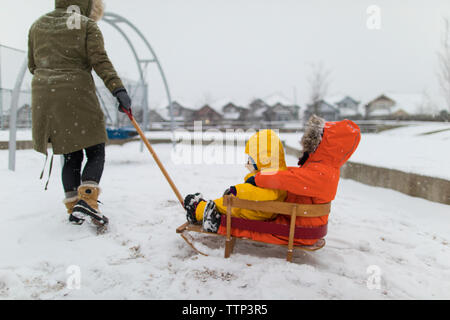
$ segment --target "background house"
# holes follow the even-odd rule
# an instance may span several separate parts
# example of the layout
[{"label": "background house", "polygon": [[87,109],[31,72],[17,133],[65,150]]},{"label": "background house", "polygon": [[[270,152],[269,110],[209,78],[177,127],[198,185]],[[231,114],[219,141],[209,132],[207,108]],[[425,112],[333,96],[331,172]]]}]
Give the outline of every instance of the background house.
[{"label": "background house", "polygon": [[238,106],[232,102],[228,102],[222,109],[223,118],[224,120],[233,121],[244,121],[247,117],[248,113],[248,109],[244,107]]},{"label": "background house", "polygon": [[366,119],[388,119],[411,118],[419,116],[432,116],[437,114],[437,107],[430,102],[424,94],[412,93],[384,93],[365,104],[365,115]]},{"label": "background house", "polygon": [[[17,108],[17,128],[31,128],[31,91],[27,89],[20,92],[19,97]],[[0,89],[1,93],[0,97],[2,105],[2,108],[0,114],[0,129],[9,129],[10,119],[10,109],[12,98],[12,90],[4,89]]]},{"label": "background house", "polygon": [[223,118],[223,116],[209,105],[205,105],[198,110],[194,111],[193,116],[193,121],[201,121],[206,125],[212,125],[220,123]]},{"label": "background house", "polygon": [[328,121],[336,121],[340,119],[340,113],[338,108],[330,103],[324,100],[320,100],[315,104],[311,104],[307,105],[307,107],[304,113],[304,122],[305,122],[314,114],[315,114],[323,118]]},{"label": "background house", "polygon": [[[195,110],[191,108],[185,107],[184,105],[177,101],[173,101],[172,106],[174,121],[179,124],[183,125],[183,124],[191,121],[195,118],[194,117]],[[171,120],[170,111],[171,110],[169,105],[167,105],[161,110],[156,110],[162,117],[164,119]]]},{"label": "background house", "polygon": [[[239,103],[230,99],[222,99],[211,102],[204,105],[200,108],[188,108],[177,101],[173,102],[174,119],[177,126],[191,126],[194,121],[203,121],[203,125],[219,125],[223,127],[260,127],[268,124],[266,122],[279,122],[280,124],[298,121],[301,115],[299,106],[295,104],[290,100],[279,94],[274,94],[263,99],[257,98],[248,103]],[[149,121],[158,121],[170,121],[170,108],[168,106],[154,110],[154,114]]]},{"label": "background house", "polygon": [[299,120],[300,112],[300,107],[292,100],[279,93],[276,93],[271,95],[264,98],[263,101],[269,106],[265,113],[265,117],[267,121],[292,121]]},{"label": "background house", "polygon": [[269,121],[289,121],[298,120],[299,116],[298,112],[299,108],[298,106],[287,106],[280,103],[277,103],[277,104],[273,106],[268,108],[265,112],[265,118]]},{"label": "background house", "polygon": [[266,115],[265,113],[269,108],[270,107],[266,102],[259,98],[254,100],[249,104],[248,113],[246,119],[248,121],[252,122],[256,122],[267,121]]},{"label": "background house", "polygon": [[248,110],[244,105],[246,104],[239,103],[230,99],[226,98],[224,99],[220,99],[208,104],[212,108],[218,113],[222,116],[223,121],[228,124],[241,121],[245,121]]},{"label": "background house", "polygon": [[153,123],[160,123],[168,121],[159,113],[155,110],[151,109],[150,108],[148,117],[149,117],[150,124]]},{"label": "background house", "polygon": [[17,110],[17,127],[20,128],[26,128],[31,127],[32,119],[31,106],[28,104],[26,104],[22,106]]},{"label": "background house", "polygon": [[340,120],[344,118],[352,120],[357,120],[362,119],[363,116],[361,112],[359,107],[361,102],[348,95],[342,94],[338,94],[327,97],[325,100],[332,105],[334,105],[339,111]]},{"label": "background house", "polygon": [[367,119],[372,118],[389,116],[392,112],[393,106],[394,106],[396,102],[391,98],[383,94],[368,102],[365,106],[365,118]]}]

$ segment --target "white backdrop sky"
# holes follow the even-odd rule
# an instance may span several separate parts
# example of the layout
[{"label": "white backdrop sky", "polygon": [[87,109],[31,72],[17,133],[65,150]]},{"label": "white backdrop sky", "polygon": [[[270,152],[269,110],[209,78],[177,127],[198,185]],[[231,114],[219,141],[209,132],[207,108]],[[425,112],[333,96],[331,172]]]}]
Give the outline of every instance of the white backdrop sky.
[{"label": "white backdrop sky", "polygon": [[[429,91],[434,100],[438,101],[437,58],[443,24],[443,17],[450,17],[450,0],[318,0],[314,1],[284,0],[105,0],[108,11],[122,15],[140,28],[155,50],[165,70],[174,98],[189,104],[199,104],[225,98],[240,101],[245,101],[254,97],[264,97],[278,91],[291,99],[296,91],[297,102],[302,105],[308,101],[307,77],[310,70],[309,64],[321,61],[332,71],[330,93],[346,93],[365,101],[385,91],[393,91],[407,93]],[[0,44],[26,49],[28,29],[35,19],[54,8],[54,0],[0,0]],[[137,78],[136,64],[124,40],[106,23],[100,22],[107,44],[108,53],[121,75]],[[165,95],[156,69],[152,66],[149,70],[150,78],[150,101],[153,107],[163,103]],[[368,30],[366,23],[369,16],[366,11],[370,5],[377,5],[381,10],[381,30]]]}]

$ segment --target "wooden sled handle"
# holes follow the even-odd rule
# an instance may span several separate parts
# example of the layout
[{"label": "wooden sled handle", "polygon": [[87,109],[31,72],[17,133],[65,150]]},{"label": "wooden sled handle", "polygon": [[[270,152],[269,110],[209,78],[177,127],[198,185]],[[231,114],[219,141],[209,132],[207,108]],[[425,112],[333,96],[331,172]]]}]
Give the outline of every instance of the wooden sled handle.
[{"label": "wooden sled handle", "polygon": [[132,123],[135,128],[139,134],[142,140],[153,157],[155,161],[165,177],[182,206],[184,209],[184,200],[165,168],[161,162],[159,158],[141,129],[139,125],[134,118],[131,112],[126,109],[122,107],[122,108],[128,116]]}]

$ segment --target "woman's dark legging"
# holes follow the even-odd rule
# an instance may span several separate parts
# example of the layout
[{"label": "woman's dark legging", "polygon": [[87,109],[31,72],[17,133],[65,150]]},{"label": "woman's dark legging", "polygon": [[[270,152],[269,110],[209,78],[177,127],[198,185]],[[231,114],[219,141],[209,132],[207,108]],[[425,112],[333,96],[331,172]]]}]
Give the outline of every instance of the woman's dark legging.
[{"label": "woman's dark legging", "polygon": [[87,158],[87,162],[81,174],[81,168],[83,160],[83,149],[69,154],[64,154],[64,163],[62,171],[62,179],[66,198],[76,196],[78,187],[80,186],[81,182],[92,182],[99,183],[103,172],[105,159],[105,144],[103,143],[84,149]]}]

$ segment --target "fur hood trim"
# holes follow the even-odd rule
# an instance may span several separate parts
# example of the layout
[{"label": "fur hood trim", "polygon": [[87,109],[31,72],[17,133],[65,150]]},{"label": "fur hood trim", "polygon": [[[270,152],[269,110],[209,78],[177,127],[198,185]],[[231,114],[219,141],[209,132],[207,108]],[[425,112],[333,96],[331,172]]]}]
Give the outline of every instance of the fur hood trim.
[{"label": "fur hood trim", "polygon": [[317,148],[321,142],[324,128],[326,120],[315,115],[312,115],[308,121],[305,128],[305,132],[301,140],[301,144],[303,148],[303,153],[308,152],[306,153],[312,154]]},{"label": "fur hood trim", "polygon": [[92,8],[89,17],[90,18],[97,22],[102,19],[102,18],[104,14],[104,10],[105,6],[103,0],[92,0]]}]

